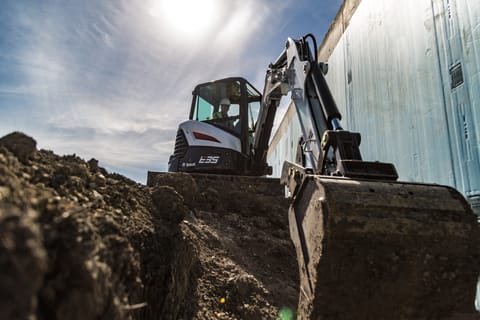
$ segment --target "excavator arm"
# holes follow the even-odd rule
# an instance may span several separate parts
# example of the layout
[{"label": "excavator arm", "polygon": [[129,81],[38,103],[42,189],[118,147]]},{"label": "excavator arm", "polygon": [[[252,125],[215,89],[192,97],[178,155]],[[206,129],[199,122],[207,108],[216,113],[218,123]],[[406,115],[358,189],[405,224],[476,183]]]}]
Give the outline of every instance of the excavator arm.
[{"label": "excavator arm", "polygon": [[258,157],[258,161],[263,160],[268,149],[268,140],[276,111],[282,97],[290,92],[301,126],[302,134],[300,146],[303,162],[296,165],[286,162],[287,168],[283,172],[298,172],[298,165],[302,166],[304,172],[309,172],[321,175],[384,180],[396,180],[398,176],[393,164],[363,161],[359,147],[361,138],[359,133],[344,130],[341,125],[341,116],[321,69],[326,65],[317,63],[317,55],[311,52],[309,39],[316,46],[316,41],[313,35],[308,34],[298,40],[288,39],[285,48],[275,62],[270,65],[266,73],[265,83],[262,102],[262,110],[259,120],[256,135],[257,139],[254,148],[254,152]]},{"label": "excavator arm", "polygon": [[[276,61],[270,64],[266,73],[261,109],[253,151],[256,161],[265,161],[274,116],[283,96],[290,93],[299,120],[302,133],[298,163],[285,161],[280,182],[286,185],[292,198],[289,213],[290,235],[296,249],[300,275],[300,293],[297,319],[348,319],[353,313],[357,319],[380,319],[397,317],[375,306],[388,305],[387,310],[409,310],[404,314],[397,315],[399,319],[424,318],[430,308],[439,308],[439,314],[447,318],[454,315],[471,313],[473,309],[472,291],[478,275],[464,269],[472,255],[478,257],[478,226],[475,216],[465,199],[454,189],[442,186],[416,183],[396,182],[398,176],[393,164],[363,160],[360,151],[361,137],[359,133],[343,130],[341,123],[341,116],[323,74],[324,65],[318,63],[316,55],[310,51],[310,42],[317,48],[315,38],[309,34],[298,40],[288,39],[284,49]],[[447,299],[449,289],[460,285],[452,278],[447,281],[442,274],[448,269],[468,276],[472,285],[462,288],[469,299]],[[386,267],[381,273],[369,270],[390,262],[393,267],[390,273]],[[425,274],[443,279],[432,286],[425,281]],[[412,290],[393,289],[391,283],[402,283]],[[405,259],[391,261],[391,255],[401,254]],[[449,301],[444,305],[438,307],[438,301]]]}]

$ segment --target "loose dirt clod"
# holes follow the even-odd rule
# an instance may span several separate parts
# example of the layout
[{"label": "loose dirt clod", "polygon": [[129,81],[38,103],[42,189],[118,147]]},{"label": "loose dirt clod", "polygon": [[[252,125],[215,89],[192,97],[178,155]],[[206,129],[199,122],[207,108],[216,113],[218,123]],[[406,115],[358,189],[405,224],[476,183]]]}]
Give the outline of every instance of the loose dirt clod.
[{"label": "loose dirt clod", "polygon": [[0,139],[0,147],[4,147],[14,154],[17,158],[17,159],[23,163],[25,163],[36,150],[36,142],[34,139],[19,132],[14,132],[8,135],[7,135]]}]

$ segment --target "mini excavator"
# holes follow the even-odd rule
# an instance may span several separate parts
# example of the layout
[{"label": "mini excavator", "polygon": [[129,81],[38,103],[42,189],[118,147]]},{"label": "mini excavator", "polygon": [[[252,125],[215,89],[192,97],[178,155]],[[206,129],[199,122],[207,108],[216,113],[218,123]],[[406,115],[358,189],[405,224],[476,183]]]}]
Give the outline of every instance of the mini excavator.
[{"label": "mini excavator", "polygon": [[[422,275],[413,270],[422,264],[422,270],[435,269],[435,259],[422,261],[423,257],[447,256],[452,268],[461,268],[464,257],[471,256],[470,240],[478,231],[476,219],[468,204],[460,193],[449,187],[430,184],[399,182],[394,164],[363,160],[360,151],[361,134],[343,129],[341,122],[342,118],[325,79],[326,65],[318,62],[316,41],[313,35],[308,34],[297,40],[288,38],[284,49],[276,60],[268,66],[262,95],[244,78],[235,77],[199,84],[194,89],[189,120],[180,124],[177,134],[174,152],[169,161],[169,171],[226,175],[261,176],[271,174],[272,169],[265,160],[276,111],[282,98],[290,92],[301,127],[302,135],[299,139],[296,163],[285,161],[280,180],[288,189],[292,201],[289,211],[290,234],[296,250],[300,276],[300,291],[298,319],[336,318],[331,301],[344,301],[348,295],[359,301],[370,296],[369,304],[379,303],[374,297],[386,298],[390,303],[409,304],[418,292],[432,297],[439,292],[427,292],[421,288]],[[364,242],[370,238],[372,250],[363,254],[380,261],[386,257],[379,254],[381,247],[406,254],[412,249],[418,251],[395,268],[407,271],[397,277],[416,289],[406,296],[401,289],[396,296],[382,296],[383,285],[374,293],[357,288],[324,292],[327,282],[336,279],[339,283],[337,287],[349,286],[346,279],[370,277],[367,266],[364,274],[343,277],[342,261],[328,262],[333,250],[345,250],[343,257],[345,263],[355,255],[356,243]],[[409,241],[409,234],[422,235],[422,242],[413,244]],[[367,310],[364,317],[360,307],[357,319],[369,318]],[[447,288],[455,284],[443,284]],[[456,248],[452,243],[461,243]],[[408,318],[419,316],[413,313]],[[343,254],[336,252],[336,257]]]}]

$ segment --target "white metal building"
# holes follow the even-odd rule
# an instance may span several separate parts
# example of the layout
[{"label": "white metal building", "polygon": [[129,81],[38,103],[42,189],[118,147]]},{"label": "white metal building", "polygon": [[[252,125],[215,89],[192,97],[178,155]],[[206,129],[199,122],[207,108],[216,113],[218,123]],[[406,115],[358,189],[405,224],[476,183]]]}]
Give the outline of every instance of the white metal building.
[{"label": "white metal building", "polygon": [[[480,215],[480,0],[345,0],[322,44],[319,54],[320,60],[328,62],[329,71],[326,77],[343,117],[343,128],[362,133],[361,151],[364,160],[376,160],[394,163],[402,181],[430,182],[453,186],[466,196],[476,211]],[[302,133],[294,109],[291,105],[273,138],[268,157],[269,162],[274,168],[274,175],[280,176],[283,160],[295,160],[298,139]]]}]

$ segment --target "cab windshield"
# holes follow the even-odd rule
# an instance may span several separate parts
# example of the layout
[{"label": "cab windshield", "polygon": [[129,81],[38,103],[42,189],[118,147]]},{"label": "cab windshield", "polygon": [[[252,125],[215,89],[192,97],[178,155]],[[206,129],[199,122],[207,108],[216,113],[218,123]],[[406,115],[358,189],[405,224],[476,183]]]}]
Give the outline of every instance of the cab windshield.
[{"label": "cab windshield", "polygon": [[[197,87],[195,92],[192,116],[193,120],[211,123],[211,124],[237,135],[241,135],[242,125],[242,121],[248,121],[248,130],[251,135],[254,131],[257,120],[260,107],[260,95],[257,90],[247,83],[245,87],[245,80],[235,79],[227,79],[227,80],[210,83]],[[242,98],[242,91],[246,91],[247,98]],[[241,104],[247,102],[242,108]]]}]

